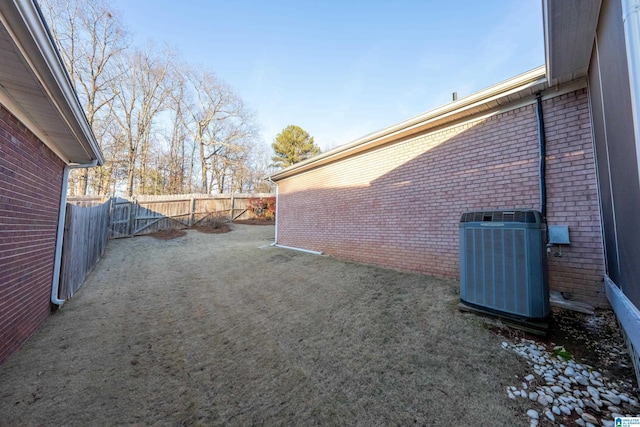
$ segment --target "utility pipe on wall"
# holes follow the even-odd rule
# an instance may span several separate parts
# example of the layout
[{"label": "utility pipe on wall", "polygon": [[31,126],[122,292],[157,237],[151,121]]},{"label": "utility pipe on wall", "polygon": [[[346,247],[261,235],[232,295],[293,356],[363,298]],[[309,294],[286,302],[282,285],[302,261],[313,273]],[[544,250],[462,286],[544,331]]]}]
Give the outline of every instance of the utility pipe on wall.
[{"label": "utility pipe on wall", "polygon": [[539,176],[540,198],[540,210],[543,220],[546,221],[546,138],[545,134],[542,104],[542,96],[540,91],[536,95],[536,114],[538,131],[539,153]]},{"label": "utility pipe on wall", "polygon": [[84,168],[97,166],[97,160],[95,160],[89,164],[73,164],[65,166],[63,173],[62,188],[60,201],[59,216],[57,230],[55,255],[54,256],[54,267],[51,291],[51,302],[58,306],[62,306],[66,300],[59,299],[58,294],[59,289],[60,275],[62,256],[62,250],[64,235],[64,230],[66,215],[66,209],[68,185],[68,179],[70,170],[74,168]]}]

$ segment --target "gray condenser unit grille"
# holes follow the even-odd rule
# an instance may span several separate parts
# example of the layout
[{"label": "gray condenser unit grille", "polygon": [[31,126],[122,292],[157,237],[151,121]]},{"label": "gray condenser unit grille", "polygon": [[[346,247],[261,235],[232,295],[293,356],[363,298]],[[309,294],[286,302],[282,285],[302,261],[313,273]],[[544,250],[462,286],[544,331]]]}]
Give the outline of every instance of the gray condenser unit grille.
[{"label": "gray condenser unit grille", "polygon": [[460,223],[460,298],[463,303],[521,318],[532,319],[545,318],[549,313],[549,296],[546,259],[546,226],[538,211],[505,211],[471,212],[463,214]]}]

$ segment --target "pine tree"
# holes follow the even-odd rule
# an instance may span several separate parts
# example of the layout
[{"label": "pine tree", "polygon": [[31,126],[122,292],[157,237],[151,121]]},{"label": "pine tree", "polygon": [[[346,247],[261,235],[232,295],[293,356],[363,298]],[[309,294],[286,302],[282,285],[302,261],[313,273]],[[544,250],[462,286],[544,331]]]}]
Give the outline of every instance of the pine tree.
[{"label": "pine tree", "polygon": [[314,139],[308,133],[298,126],[294,125],[289,125],[280,133],[276,137],[272,144],[275,154],[272,158],[273,165],[277,167],[285,168],[299,162],[314,156],[321,152],[320,148],[314,143]]}]

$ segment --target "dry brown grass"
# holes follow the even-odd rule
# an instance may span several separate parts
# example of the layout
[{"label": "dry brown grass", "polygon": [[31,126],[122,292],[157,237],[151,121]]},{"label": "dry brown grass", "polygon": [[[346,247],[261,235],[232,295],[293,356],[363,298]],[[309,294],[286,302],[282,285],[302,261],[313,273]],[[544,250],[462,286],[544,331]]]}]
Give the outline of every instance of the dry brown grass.
[{"label": "dry brown grass", "polygon": [[235,225],[232,233],[212,235],[190,231],[183,238],[165,241],[139,238],[110,241],[105,255],[76,297],[51,318],[21,351],[0,367],[0,425],[112,425],[116,424],[197,425],[525,425],[525,400],[511,401],[506,397],[505,386],[517,383],[524,362],[500,346],[501,338],[491,333],[476,316],[457,312],[456,283],[265,246],[273,235],[273,228]]}]

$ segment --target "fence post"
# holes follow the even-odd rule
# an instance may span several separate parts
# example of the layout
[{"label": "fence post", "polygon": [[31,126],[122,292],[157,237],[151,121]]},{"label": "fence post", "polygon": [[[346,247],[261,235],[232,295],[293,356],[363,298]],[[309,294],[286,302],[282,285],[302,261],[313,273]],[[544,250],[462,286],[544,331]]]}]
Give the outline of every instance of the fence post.
[{"label": "fence post", "polygon": [[137,204],[137,199],[134,197],[131,202],[130,221],[130,237],[134,237],[135,233],[136,216]]},{"label": "fence post", "polygon": [[191,197],[190,204],[191,210],[190,214],[189,225],[190,227],[194,225],[195,223],[195,197]]},{"label": "fence post", "polygon": [[235,202],[234,193],[231,193],[231,203],[230,220],[232,221],[234,220],[235,204]]}]

